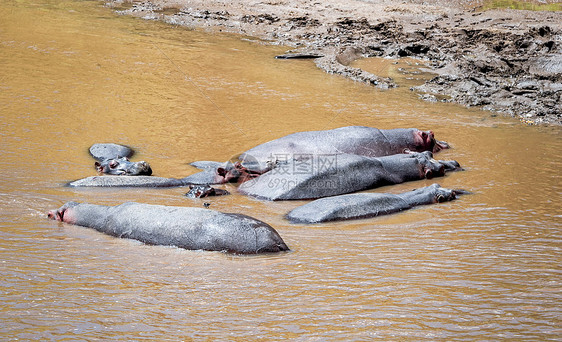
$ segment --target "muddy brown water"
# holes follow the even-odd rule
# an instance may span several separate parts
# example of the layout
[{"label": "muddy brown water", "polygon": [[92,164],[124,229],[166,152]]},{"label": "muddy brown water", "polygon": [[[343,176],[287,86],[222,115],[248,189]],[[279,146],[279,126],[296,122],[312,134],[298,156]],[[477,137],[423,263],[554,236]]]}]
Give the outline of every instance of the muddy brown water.
[{"label": "muddy brown water", "polygon": [[[0,168],[3,174],[0,183],[0,335],[3,340],[106,340],[251,340],[514,340],[557,340],[562,334],[561,230],[562,226],[561,192],[562,141],[559,128],[526,126],[517,121],[454,105],[421,101],[406,86],[385,92],[319,71],[311,61],[283,61],[272,58],[286,50],[241,37],[206,33],[116,15],[93,1],[7,0],[0,2]],[[454,148],[439,154],[438,159],[457,159],[467,170],[434,180],[445,186],[463,188],[474,192],[457,200],[380,218],[306,226],[289,224],[282,215],[303,202],[264,202],[236,195],[205,200],[216,210],[249,214],[273,225],[293,250],[288,253],[250,257],[145,245],[133,241],[113,238],[89,229],[48,221],[45,212],[70,200],[112,205],[130,201],[181,206],[202,206],[204,202],[183,197],[187,189],[76,189],[64,187],[65,182],[95,174],[87,149],[94,142],[119,142],[136,148],[135,160],[148,160],[157,176],[181,177],[196,171],[186,163],[197,160],[224,160],[258,144],[297,131],[335,128],[348,125],[364,125],[382,128],[411,127],[434,130],[438,138],[450,142]],[[399,72],[395,64],[375,60],[356,62],[368,69],[395,75],[403,86],[419,75]],[[396,193],[427,185],[434,181],[420,181],[376,190]]]}]

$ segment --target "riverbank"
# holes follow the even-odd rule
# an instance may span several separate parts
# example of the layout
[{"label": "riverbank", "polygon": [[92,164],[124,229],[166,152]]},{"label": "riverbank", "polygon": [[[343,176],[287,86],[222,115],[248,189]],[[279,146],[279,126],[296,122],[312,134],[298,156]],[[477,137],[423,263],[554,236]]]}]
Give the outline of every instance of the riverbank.
[{"label": "riverbank", "polygon": [[541,123],[562,125],[562,12],[507,10],[480,11],[476,6],[480,1],[463,0],[451,1],[435,0],[431,1],[333,0],[318,2],[310,0],[265,0],[261,1],[191,0],[157,0],[138,2],[127,0],[103,0],[107,5],[120,13],[167,22],[171,24],[237,33],[259,38],[274,44],[281,44],[293,47],[285,57],[315,58],[316,65],[327,72],[337,74],[384,89],[397,86],[392,79],[384,78],[350,66],[355,59],[366,57],[410,57],[428,60],[428,67],[436,76],[422,85],[411,89],[427,101],[447,101],[513,116],[528,124]]}]

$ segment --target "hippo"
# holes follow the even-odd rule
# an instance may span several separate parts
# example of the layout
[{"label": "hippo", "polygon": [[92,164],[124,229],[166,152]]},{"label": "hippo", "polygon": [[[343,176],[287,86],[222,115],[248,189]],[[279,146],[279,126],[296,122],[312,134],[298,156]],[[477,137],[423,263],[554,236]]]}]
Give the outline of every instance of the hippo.
[{"label": "hippo", "polygon": [[422,131],[413,128],[405,129],[401,128],[386,130],[363,126],[349,126],[328,130],[297,132],[265,143],[248,150],[240,155],[240,160],[252,159],[265,167],[266,163],[281,160],[307,158],[311,155],[317,156],[327,154],[353,154],[371,157],[382,157],[402,153],[406,150],[417,152],[430,151],[435,153],[450,146],[446,143],[435,139],[432,131]]},{"label": "hippo", "polygon": [[432,185],[401,194],[373,193],[365,193],[349,194],[323,198],[308,203],[298,207],[289,212],[286,216],[288,220],[294,223],[316,223],[339,220],[345,220],[365,218],[385,215],[412,208],[420,205],[438,203],[455,200],[458,195],[467,194],[467,191],[459,189],[452,190],[452,189],[443,188],[438,184],[432,184]]},{"label": "hippo", "polygon": [[102,160],[124,157],[130,158],[135,152],[129,147],[112,143],[97,143],[99,144],[94,144],[88,149],[93,158],[99,161],[104,161]]},{"label": "hippo", "polygon": [[144,175],[149,176],[152,174],[152,170],[150,166],[147,162],[143,161],[136,162],[132,162],[126,157],[119,157],[121,158],[106,159],[102,161],[95,161],[95,167],[98,172],[113,175],[126,175],[131,176]]},{"label": "hippo", "polygon": [[115,237],[134,239],[150,245],[157,245],[174,246],[191,250],[225,251],[230,253],[245,254],[272,253],[290,250],[276,230],[266,223],[245,215],[218,212],[210,209],[143,204],[130,202],[115,206],[109,206],[72,202],[68,202],[56,210],[48,212],[48,217],[54,220],[91,228]]},{"label": "hippo", "polygon": [[455,161],[442,161],[434,160],[432,152],[412,152],[376,158],[350,154],[325,155],[305,161],[292,160],[286,164],[282,164],[260,177],[242,184],[237,189],[243,194],[266,200],[286,200],[311,199],[339,195],[382,186],[435,177],[443,176],[446,171],[460,170],[460,165]]},{"label": "hippo", "polygon": [[228,195],[231,193],[228,191],[223,189],[219,189],[212,187],[209,185],[195,185],[191,184],[189,192],[185,194],[186,197],[191,198],[202,198],[214,196],[219,196]]}]

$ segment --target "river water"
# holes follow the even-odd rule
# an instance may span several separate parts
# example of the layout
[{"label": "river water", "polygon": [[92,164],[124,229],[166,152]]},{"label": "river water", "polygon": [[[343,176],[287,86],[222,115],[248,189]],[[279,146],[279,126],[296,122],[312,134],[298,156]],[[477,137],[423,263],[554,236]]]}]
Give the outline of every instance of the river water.
[{"label": "river water", "polygon": [[[3,174],[0,183],[0,337],[4,340],[212,340],[419,340],[558,340],[562,334],[562,227],[561,128],[526,126],[515,120],[450,104],[424,102],[407,89],[411,76],[400,73],[393,62],[372,60],[356,62],[367,69],[395,76],[403,86],[387,92],[321,72],[311,61],[285,61],[272,58],[286,49],[243,37],[197,31],[116,15],[96,1],[34,0],[4,0],[0,2],[0,168]],[[414,127],[433,130],[439,140],[446,140],[455,148],[439,153],[439,159],[456,159],[467,169],[436,180],[410,183],[375,190],[397,193],[438,182],[444,186],[467,189],[474,193],[448,203],[426,206],[387,217],[307,226],[289,224],[282,215],[303,202],[263,202],[236,194],[207,200],[215,210],[248,214],[274,226],[293,251],[275,255],[241,256],[146,245],[112,237],[87,229],[47,220],[46,212],[70,200],[110,205],[131,201],[182,206],[202,206],[203,201],[184,198],[185,188],[159,189],[76,189],[63,186],[69,181],[96,174],[86,149],[95,142],[115,142],[133,146],[137,152],[132,160],[148,160],[157,176],[182,177],[197,171],[187,164],[196,160],[225,160],[260,143],[297,131],[337,128],[349,125],[363,125],[381,128]]]}]

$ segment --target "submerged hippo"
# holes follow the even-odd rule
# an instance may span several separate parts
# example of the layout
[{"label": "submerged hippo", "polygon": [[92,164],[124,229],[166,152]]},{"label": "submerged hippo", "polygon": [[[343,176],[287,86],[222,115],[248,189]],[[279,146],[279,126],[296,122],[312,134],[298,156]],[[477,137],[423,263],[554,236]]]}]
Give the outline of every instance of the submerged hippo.
[{"label": "submerged hippo", "polygon": [[455,161],[438,161],[433,159],[430,151],[424,152],[413,152],[377,158],[348,154],[328,155],[306,161],[299,161],[293,160],[286,164],[282,164],[271,171],[251,181],[241,184],[238,189],[241,193],[266,200],[280,200],[311,199],[339,195],[382,186],[435,177],[444,175],[446,171],[460,170],[460,165]]},{"label": "submerged hippo", "polygon": [[131,202],[115,206],[107,206],[73,202],[68,202],[58,209],[49,212],[48,217],[54,220],[91,228],[116,237],[134,239],[147,244],[173,246],[191,250],[223,251],[242,254],[251,254],[286,251],[289,249],[275,229],[263,222],[245,215],[224,213],[208,209],[184,207],[177,207],[143,204]]},{"label": "submerged hippo", "polygon": [[95,161],[95,167],[98,172],[113,175],[126,175],[131,176],[144,175],[149,176],[152,174],[152,170],[150,166],[147,162],[143,161],[136,162],[132,162],[126,157],[119,157],[121,158],[106,159],[102,161]]},{"label": "submerged hippo", "polygon": [[228,195],[231,193],[228,191],[223,189],[219,189],[212,187],[209,185],[195,185],[191,184],[189,192],[185,194],[186,197],[191,198],[202,198],[214,196],[219,196]]},{"label": "submerged hippo", "polygon": [[324,198],[316,200],[296,208],[287,214],[287,219],[294,223],[315,223],[338,220],[343,220],[364,218],[385,215],[412,208],[420,205],[438,203],[454,200],[459,195],[469,193],[464,190],[454,190],[443,188],[438,184],[432,185],[397,195],[382,193],[366,193],[350,194]]}]

